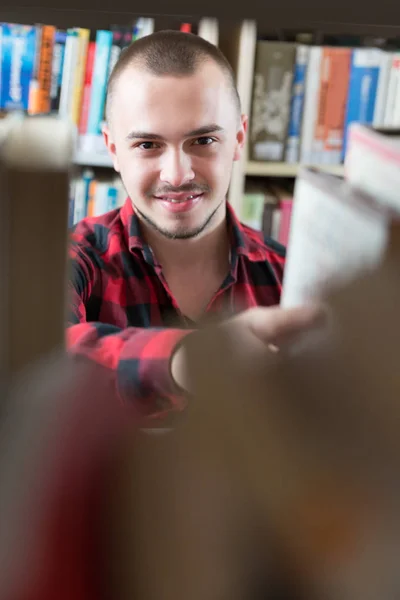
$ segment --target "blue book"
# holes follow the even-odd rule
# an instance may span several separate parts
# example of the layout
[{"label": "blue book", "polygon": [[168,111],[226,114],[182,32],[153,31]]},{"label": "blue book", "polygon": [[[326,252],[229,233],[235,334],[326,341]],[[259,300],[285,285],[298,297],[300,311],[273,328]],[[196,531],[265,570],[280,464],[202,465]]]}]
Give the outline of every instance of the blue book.
[{"label": "blue book", "polygon": [[377,90],[381,61],[382,50],[375,48],[360,48],[352,51],[352,55],[348,93],[344,126],[344,130],[342,154],[342,162],[345,160],[349,130],[349,125],[353,122],[357,122],[370,125],[373,121]]},{"label": "blue book", "polygon": [[285,152],[285,161],[292,164],[299,162],[300,148],[300,143],[301,127],[303,112],[307,66],[311,47],[301,44],[297,48],[293,82],[288,134]]},{"label": "blue book", "polygon": [[52,71],[52,76],[50,98],[51,96],[51,111],[58,111],[59,107],[64,62],[66,39],[67,41],[67,32],[63,30],[57,30],[55,36],[53,52]]},{"label": "blue book", "polygon": [[98,30],[96,33],[96,46],[93,71],[89,110],[88,116],[87,133],[97,135],[101,134],[101,125],[103,117],[108,79],[108,68],[113,38],[113,32],[106,30]]},{"label": "blue book", "polygon": [[29,94],[31,82],[34,72],[36,60],[37,43],[38,29],[34,26],[22,25],[10,23],[3,23],[1,26],[1,73],[0,96],[0,108],[4,110],[16,110],[27,111],[29,102]]},{"label": "blue book", "polygon": [[118,195],[118,191],[116,187],[112,185],[110,185],[107,190],[107,211],[109,211],[113,210],[117,208]]}]

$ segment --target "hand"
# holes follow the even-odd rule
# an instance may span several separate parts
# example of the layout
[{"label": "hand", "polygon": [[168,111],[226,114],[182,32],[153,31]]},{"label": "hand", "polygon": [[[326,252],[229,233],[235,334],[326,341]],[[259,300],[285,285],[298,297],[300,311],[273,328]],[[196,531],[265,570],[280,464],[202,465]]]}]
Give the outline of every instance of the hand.
[{"label": "hand", "polygon": [[[321,306],[308,306],[284,309],[279,306],[267,307],[254,307],[226,320],[222,324],[213,327],[221,328],[232,340],[231,347],[232,351],[231,360],[232,366],[239,369],[246,368],[246,364],[251,364],[266,352],[268,348],[272,351],[295,340],[300,334],[312,330],[321,325],[324,321],[325,314]],[[201,343],[202,330],[191,334],[179,345],[171,359],[171,371],[174,381],[183,389],[190,390],[186,365],[186,352],[188,344]],[[207,353],[206,360],[218,360],[218,355],[214,356],[216,349],[212,347],[205,348]]]}]

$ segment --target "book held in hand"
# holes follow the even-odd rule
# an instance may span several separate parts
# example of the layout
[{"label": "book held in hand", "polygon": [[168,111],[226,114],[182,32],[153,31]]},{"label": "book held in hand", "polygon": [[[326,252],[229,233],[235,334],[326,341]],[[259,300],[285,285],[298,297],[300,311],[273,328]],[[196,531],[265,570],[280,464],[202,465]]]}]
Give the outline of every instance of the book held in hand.
[{"label": "book held in hand", "polygon": [[348,282],[357,274],[363,270],[378,266],[386,250],[389,239],[389,226],[400,218],[400,212],[386,205],[377,198],[351,186],[349,182],[339,177],[311,168],[302,168],[296,181],[289,239],[281,305],[287,307],[305,304],[320,297],[329,286]]}]

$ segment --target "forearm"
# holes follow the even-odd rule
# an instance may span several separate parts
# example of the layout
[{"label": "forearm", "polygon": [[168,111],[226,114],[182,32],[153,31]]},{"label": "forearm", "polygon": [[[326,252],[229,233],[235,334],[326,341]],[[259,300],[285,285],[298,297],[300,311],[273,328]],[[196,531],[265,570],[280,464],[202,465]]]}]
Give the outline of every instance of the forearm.
[{"label": "forearm", "polygon": [[70,325],[67,330],[67,347],[70,354],[83,355],[112,371],[115,377],[116,391],[122,403],[133,403],[142,416],[160,416],[169,412],[182,409],[185,404],[184,394],[175,382],[171,372],[171,357],[176,346],[191,331],[185,330],[161,328],[137,328],[131,327],[124,329],[101,323],[86,322]]}]

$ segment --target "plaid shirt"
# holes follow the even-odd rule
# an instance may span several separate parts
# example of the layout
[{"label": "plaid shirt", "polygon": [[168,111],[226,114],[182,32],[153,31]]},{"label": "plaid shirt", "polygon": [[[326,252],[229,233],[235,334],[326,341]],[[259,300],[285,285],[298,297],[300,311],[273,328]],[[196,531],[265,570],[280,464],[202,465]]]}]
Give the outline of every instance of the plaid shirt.
[{"label": "plaid shirt", "polygon": [[[70,302],[67,333],[67,345],[70,352],[85,355],[115,372],[117,391],[122,402],[133,402],[142,416],[158,416],[171,410],[181,410],[184,403],[182,395],[173,381],[170,372],[170,357],[175,345],[198,326],[182,315],[162,273],[162,268],[141,236],[139,222],[129,197],[123,206],[98,217],[86,217],[71,229],[70,256],[72,269],[70,281]],[[231,269],[224,282],[209,304],[203,321],[221,315],[234,314],[244,309],[259,305],[266,306],[278,304],[280,299],[285,258],[285,248],[270,238],[264,239],[262,234],[240,223],[233,210],[228,203],[227,218],[231,244]]]}]

